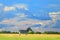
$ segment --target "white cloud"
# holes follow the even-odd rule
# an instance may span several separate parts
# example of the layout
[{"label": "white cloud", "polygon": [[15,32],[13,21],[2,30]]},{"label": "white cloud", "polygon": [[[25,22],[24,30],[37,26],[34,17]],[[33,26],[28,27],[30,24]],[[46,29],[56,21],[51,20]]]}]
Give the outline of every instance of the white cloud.
[{"label": "white cloud", "polygon": [[[10,27],[10,26],[6,29],[11,30],[11,28],[13,32],[15,30],[16,31],[20,29],[24,29],[23,30],[27,29],[27,28],[32,26],[33,25],[37,24],[41,24],[40,28],[44,28],[47,24],[50,29],[52,27],[56,24],[53,24],[54,22],[50,20],[44,21],[40,20],[28,19],[27,19],[23,21],[17,21],[21,19],[22,18],[16,17],[15,18],[3,20],[4,21],[0,22],[2,24],[8,24],[6,25],[10,24],[14,25],[14,27]],[[37,29],[39,28],[36,29],[35,27],[35,29],[38,31]]]},{"label": "white cloud", "polygon": [[60,12],[50,12],[49,15],[51,18],[51,20],[43,20],[45,21],[41,20],[40,20],[38,24],[41,24],[42,25],[41,28],[45,28],[43,27],[48,26],[48,28],[52,28],[52,27],[56,26],[57,19],[58,20],[60,20]]},{"label": "white cloud", "polygon": [[[11,10],[16,11],[18,9],[20,9],[28,10],[28,9],[27,5],[23,4],[15,4],[11,6],[4,6],[4,10],[2,11],[13,11]],[[3,5],[1,4],[0,4],[1,7]],[[16,8],[17,8],[17,9],[16,9]]]},{"label": "white cloud", "polygon": [[51,18],[56,20],[60,20],[60,12],[50,12],[49,14]]},{"label": "white cloud", "polygon": [[49,15],[51,18],[49,25],[50,24],[49,26],[52,27],[56,26],[57,21],[60,20],[60,12],[50,12]]},{"label": "white cloud", "polygon": [[41,21],[37,24],[41,24],[41,28],[44,28],[46,26],[49,28],[51,28],[55,26],[55,21],[51,20],[43,20],[45,21],[39,20]]},{"label": "white cloud", "polygon": [[[16,30],[23,29],[25,30],[26,28],[30,27],[31,25],[38,24],[39,20],[30,19],[30,18],[24,18],[24,17],[21,18],[22,17],[16,16],[17,17],[11,18],[11,19],[6,19],[0,22],[0,24],[6,24],[6,25],[11,24],[14,25],[14,27],[10,27],[9,25],[7,29],[10,30],[12,29],[12,32],[14,30],[16,31]],[[24,21],[19,21],[19,20],[24,19]],[[6,28],[5,29],[6,29]]]},{"label": "white cloud", "polygon": [[23,4],[16,4],[13,6],[19,8],[17,9],[22,9],[22,8],[26,10],[28,10],[28,9],[27,5]]},{"label": "white cloud", "polygon": [[40,30],[42,31],[40,32],[45,32],[49,31],[60,32],[60,28],[44,28]]},{"label": "white cloud", "polygon": [[40,21],[37,20],[29,19],[27,19],[23,21],[17,21],[21,19],[19,18],[15,17],[17,18],[8,19],[4,20],[1,22],[0,23],[5,24],[10,24],[19,25],[30,24],[36,24]]},{"label": "white cloud", "polygon": [[[26,17],[30,15],[26,15],[23,13],[16,13],[16,17],[10,19],[6,19],[1,21],[0,24],[7,24],[5,25],[11,24],[15,26],[13,27],[9,27],[9,25],[6,29],[13,31],[16,30],[23,29],[27,29],[25,28],[32,26],[30,25],[41,24],[41,28],[44,28],[47,24],[49,28],[55,26],[57,20],[60,20],[60,12],[50,12],[49,14],[52,19],[53,20],[43,20],[45,21],[41,20],[39,20],[35,19],[37,20],[28,18]],[[15,8],[22,9],[28,10],[28,7],[26,5],[22,4],[17,4],[12,6],[8,7],[10,6],[5,6],[4,9],[4,11],[8,11],[15,10],[17,9]],[[43,10],[42,10],[39,12],[43,12]],[[21,20],[23,21],[18,21]],[[38,31],[38,28],[37,29]]]},{"label": "white cloud", "polygon": [[[38,24],[41,24],[41,26],[39,30],[42,32],[47,31],[51,31],[60,32],[59,29],[60,31],[60,29],[54,28],[52,27],[56,26],[57,19],[58,20],[60,20],[60,12],[50,12],[49,15],[51,18],[51,20],[43,20],[45,21],[41,20],[40,20]],[[46,26],[48,26],[48,28],[43,28]],[[34,30],[36,31],[35,28]]]},{"label": "white cloud", "polygon": [[4,9],[4,11],[9,11],[13,10],[14,12],[15,8],[16,7],[10,6],[12,7],[5,6]]},{"label": "white cloud", "polygon": [[[15,10],[20,9],[29,10],[27,5],[23,4],[14,4],[11,6],[7,6],[0,3],[0,12],[1,10],[5,12],[12,11],[17,11]],[[2,8],[2,6],[3,6],[3,7]]]},{"label": "white cloud", "polygon": [[27,15],[23,13],[18,13],[15,15],[21,18],[23,18],[24,16],[24,18],[28,16],[29,15]]},{"label": "white cloud", "polygon": [[[51,17],[52,18],[52,20],[45,20],[43,21],[43,20],[37,20],[37,19],[35,20],[35,19],[26,18],[27,15],[24,14],[19,14],[19,13],[16,14],[16,17],[10,19],[6,19],[1,22],[0,22],[0,24],[7,24],[8,25],[8,24],[11,24],[14,25],[14,27],[12,27],[11,28],[9,27],[7,29],[11,30],[12,29],[12,30],[15,30],[15,31],[20,29],[25,29],[31,26],[31,25],[35,25],[35,24],[41,24],[41,27],[40,28],[44,28],[46,25],[50,28],[54,27],[56,23],[56,21],[54,17]],[[48,14],[51,16],[51,13]],[[55,15],[56,13],[52,13],[53,14]],[[18,21],[22,19],[22,21]],[[23,20],[23,19],[25,19]],[[58,14],[59,14],[59,13]],[[54,20],[53,20],[54,19]]]}]

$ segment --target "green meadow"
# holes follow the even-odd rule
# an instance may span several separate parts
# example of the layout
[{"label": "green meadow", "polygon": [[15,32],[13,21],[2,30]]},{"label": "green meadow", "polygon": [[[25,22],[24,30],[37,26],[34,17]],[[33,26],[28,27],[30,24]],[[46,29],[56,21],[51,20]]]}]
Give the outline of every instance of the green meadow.
[{"label": "green meadow", "polygon": [[22,35],[16,34],[0,34],[0,40],[60,40],[60,35],[56,34],[27,34],[29,35],[21,34]]}]

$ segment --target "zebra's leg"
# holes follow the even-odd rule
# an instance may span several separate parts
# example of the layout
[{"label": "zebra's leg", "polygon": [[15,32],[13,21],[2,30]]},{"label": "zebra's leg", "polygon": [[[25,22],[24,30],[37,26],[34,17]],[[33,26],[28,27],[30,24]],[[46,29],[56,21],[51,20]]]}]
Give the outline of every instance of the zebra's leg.
[{"label": "zebra's leg", "polygon": [[21,33],[19,31],[19,36],[21,36]]}]

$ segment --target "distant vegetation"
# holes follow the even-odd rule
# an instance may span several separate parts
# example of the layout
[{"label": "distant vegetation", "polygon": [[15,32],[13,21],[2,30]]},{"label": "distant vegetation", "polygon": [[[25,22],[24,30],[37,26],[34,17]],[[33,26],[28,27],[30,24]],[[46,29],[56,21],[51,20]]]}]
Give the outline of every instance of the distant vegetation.
[{"label": "distant vegetation", "polygon": [[[28,31],[28,34],[60,34],[60,32],[55,32],[51,31],[43,32],[44,33],[40,32]],[[0,34],[4,33],[11,34],[18,34],[18,32],[14,32],[8,31],[0,31]]]},{"label": "distant vegetation", "polygon": [[28,34],[60,34],[60,32],[49,31],[45,32],[41,33],[43,32],[39,32],[29,31]]},{"label": "distant vegetation", "polygon": [[0,31],[0,35],[2,33],[13,34],[18,34],[18,32],[14,32],[8,31]]},{"label": "distant vegetation", "polygon": [[49,32],[44,32],[44,34],[60,34],[60,32],[58,32],[48,31]]}]

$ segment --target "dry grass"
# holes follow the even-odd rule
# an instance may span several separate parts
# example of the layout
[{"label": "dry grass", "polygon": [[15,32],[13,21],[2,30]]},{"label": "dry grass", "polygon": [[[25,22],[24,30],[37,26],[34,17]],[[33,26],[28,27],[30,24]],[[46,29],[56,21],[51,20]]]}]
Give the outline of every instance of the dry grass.
[{"label": "dry grass", "polygon": [[2,40],[2,38],[5,38],[3,40],[9,40],[10,37],[10,40],[19,40],[19,38],[23,40],[60,40],[60,35],[54,34],[27,34],[29,35],[21,34],[19,37],[19,34],[0,34],[0,40]]}]

